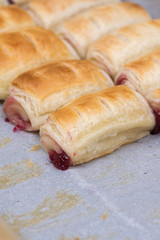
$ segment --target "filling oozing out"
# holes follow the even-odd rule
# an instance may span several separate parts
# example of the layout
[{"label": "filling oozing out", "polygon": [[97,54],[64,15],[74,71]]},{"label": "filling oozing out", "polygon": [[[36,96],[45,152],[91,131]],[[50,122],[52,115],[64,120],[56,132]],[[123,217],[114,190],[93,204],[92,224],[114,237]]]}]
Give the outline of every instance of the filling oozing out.
[{"label": "filling oozing out", "polygon": [[124,85],[125,84],[127,80],[125,76],[126,75],[121,74],[123,75],[120,75],[116,82],[116,85]]},{"label": "filling oozing out", "polygon": [[14,129],[12,130],[15,132],[17,132],[21,130],[27,130],[31,128],[31,124],[22,106],[12,97],[8,97],[5,102],[4,105],[3,110],[7,117],[5,121],[9,122],[15,125]]},{"label": "filling oozing out", "polygon": [[55,167],[61,170],[67,170],[71,164],[71,160],[70,158],[63,150],[59,145],[52,137],[47,134],[43,134],[41,137],[41,143],[43,147],[47,150],[51,161]]},{"label": "filling oozing out", "polygon": [[49,156],[51,161],[54,165],[57,168],[63,171],[68,169],[70,165],[70,157],[63,151],[60,153],[58,153],[53,150],[49,151]]},{"label": "filling oozing out", "polygon": [[8,3],[11,4],[15,4],[13,0],[8,0]]},{"label": "filling oozing out", "polygon": [[151,133],[153,135],[160,133],[160,111],[153,111],[153,115],[154,113],[156,123],[154,128]]}]

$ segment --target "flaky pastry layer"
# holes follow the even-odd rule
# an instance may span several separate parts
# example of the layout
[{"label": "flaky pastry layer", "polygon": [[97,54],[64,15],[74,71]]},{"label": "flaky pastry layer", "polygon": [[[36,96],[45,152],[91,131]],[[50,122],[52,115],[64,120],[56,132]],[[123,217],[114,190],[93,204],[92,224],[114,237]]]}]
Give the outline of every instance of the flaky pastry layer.
[{"label": "flaky pastry layer", "polygon": [[[41,124],[45,122],[50,112],[54,111],[67,103],[78,97],[91,92],[95,92],[100,90],[106,88],[113,86],[113,83],[109,77],[104,73],[95,65],[91,62],[86,60],[71,60],[69,61],[63,61],[56,63],[49,64],[39,68],[30,71],[23,74],[13,81],[11,89],[10,96],[6,101],[4,105],[4,110],[11,122],[18,125],[21,125],[15,120],[18,118],[14,117],[14,122],[12,122],[13,116],[22,116],[20,118],[26,122],[30,122],[31,126],[27,126],[25,130],[38,130]],[[10,101],[12,97],[17,101]],[[24,110],[26,115],[24,118]]]},{"label": "flaky pastry layer", "polygon": [[18,76],[26,71],[31,69],[45,64],[51,62],[68,59],[73,59],[73,57],[64,43],[60,39],[57,35],[50,31],[43,28],[37,27],[26,28],[22,29],[18,32],[6,33],[0,35],[0,99],[5,99],[8,95],[9,91],[8,90],[10,86],[12,81]]},{"label": "flaky pastry layer", "polygon": [[105,4],[109,4],[119,2],[119,0],[65,0],[67,1],[61,0],[33,0],[25,6],[25,8],[30,14],[38,25],[43,26],[47,28],[51,28],[53,29],[56,25],[65,20],[70,18],[72,16],[86,9],[100,5]]},{"label": "flaky pastry layer", "polygon": [[160,48],[152,52],[137,60],[125,65],[117,75],[115,79],[115,83],[118,84],[124,84],[137,91],[145,97],[154,110],[160,110]]},{"label": "flaky pastry layer", "polygon": [[59,109],[51,114],[47,123],[41,126],[40,132],[42,145],[47,152],[57,152],[58,154],[65,153],[70,159],[70,164],[73,165],[80,164],[86,162],[112,152],[122,145],[133,142],[149,134],[149,131],[155,126],[155,119],[149,106],[143,97],[139,94],[133,91],[126,86],[117,86],[115,87],[109,88],[96,93],[85,95],[75,100],[71,103]]},{"label": "flaky pastry layer", "polygon": [[149,15],[146,10],[142,7],[134,3],[128,2],[123,2],[115,4],[109,6],[107,5],[102,6],[93,8],[81,13],[74,17],[63,23],[54,30],[58,33],[60,37],[66,41],[76,50],[80,57],[85,58],[87,49],[89,45],[90,45],[97,40],[101,38],[110,32],[131,24],[136,23],[143,22],[147,21],[151,19]]},{"label": "flaky pastry layer", "polygon": [[21,29],[21,28],[33,26],[35,25],[32,19],[29,15],[29,14],[19,7],[14,5],[10,6],[4,7],[0,7],[0,33],[7,32],[7,31],[9,32]]},{"label": "flaky pastry layer", "polygon": [[113,78],[124,65],[132,61],[141,57],[159,47],[160,47],[160,19],[155,19],[157,20],[152,20],[144,23],[134,24],[120,29],[104,37],[90,46],[87,53],[87,59],[93,60],[98,65],[107,72]]}]

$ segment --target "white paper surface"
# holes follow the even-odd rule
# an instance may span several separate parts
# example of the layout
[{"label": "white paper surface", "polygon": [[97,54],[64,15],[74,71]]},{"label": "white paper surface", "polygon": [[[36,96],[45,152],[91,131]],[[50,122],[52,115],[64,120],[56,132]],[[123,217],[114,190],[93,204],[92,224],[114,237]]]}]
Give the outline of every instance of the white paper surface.
[{"label": "white paper surface", "polygon": [[[160,135],[147,137],[135,143],[122,147],[112,154],[80,166],[72,167],[67,171],[63,172],[56,169],[51,164],[47,155],[40,147],[39,151],[40,139],[38,134],[28,133],[23,132],[17,133],[12,132],[13,126],[5,122],[1,102],[0,105],[0,212],[1,217],[17,232],[22,240],[105,240],[109,239],[120,240],[160,240]],[[140,3],[146,7],[153,17],[160,17],[160,0],[145,0]]]}]

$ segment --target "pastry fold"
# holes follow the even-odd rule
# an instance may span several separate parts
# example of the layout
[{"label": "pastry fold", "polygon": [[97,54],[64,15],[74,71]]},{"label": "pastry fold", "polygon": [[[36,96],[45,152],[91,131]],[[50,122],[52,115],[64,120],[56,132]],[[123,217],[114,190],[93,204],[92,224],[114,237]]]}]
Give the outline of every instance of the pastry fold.
[{"label": "pastry fold", "polygon": [[134,23],[138,23],[147,21],[151,19],[149,15],[145,9],[137,4],[129,2],[120,2],[122,3],[117,3],[110,6],[106,5],[94,8],[88,10],[79,14],[79,15],[72,18],[58,26],[55,30],[62,39],[66,41],[76,50],[80,57],[85,58],[87,49],[92,43],[101,38],[110,32],[126,26]]},{"label": "pastry fold", "polygon": [[25,4],[33,0],[0,0],[0,6],[5,6],[9,5],[16,4],[20,5]]},{"label": "pastry fold", "polygon": [[60,39],[57,35],[50,31],[39,27],[31,27],[20,30],[20,32],[5,33],[0,35],[0,99],[5,99],[8,95],[9,91],[8,90],[12,82],[16,77],[30,69],[46,64],[52,61],[66,60],[73,59],[72,55],[64,43]]},{"label": "pastry fold", "polygon": [[115,79],[115,83],[119,85],[121,84],[129,86],[130,88],[135,90],[145,97],[154,112],[156,120],[156,125],[154,131],[153,129],[153,133],[157,133],[160,132],[160,48],[152,52],[137,60],[125,65],[120,71],[117,75]]},{"label": "pastry fold", "polygon": [[20,127],[21,129],[29,131],[38,130],[41,124],[45,122],[49,114],[50,113],[76,98],[87,93],[99,91],[99,90],[113,86],[112,80],[95,65],[91,62],[86,60],[71,60],[69,61],[63,61],[55,63],[49,64],[45,66],[32,70],[21,75],[13,81],[10,95],[5,102],[4,107],[4,111],[11,123],[12,123]]},{"label": "pastry fold", "polygon": [[126,86],[114,86],[116,87],[109,88],[96,93],[86,95],[81,97],[52,113],[48,119],[47,123],[40,127],[41,142],[43,147],[49,154],[51,159],[56,167],[64,170],[70,166],[68,165],[74,165],[81,164],[110,153],[121,146],[135,141],[149,134],[150,130],[154,127],[155,123],[154,117],[150,108],[146,100],[138,93],[133,91]]},{"label": "pastry fold", "polygon": [[35,25],[32,19],[28,13],[19,7],[14,5],[10,6],[4,7],[0,7],[0,33],[7,32],[7,31],[9,32],[21,29],[21,28],[33,26]]},{"label": "pastry fold", "polygon": [[159,47],[160,47],[160,19],[155,19],[157,20],[152,20],[144,23],[134,24],[120,29],[108,35],[92,44],[89,48],[87,54],[87,59],[93,60],[97,65],[103,69],[113,78],[124,65],[132,61],[141,57]]},{"label": "pastry fold", "polygon": [[119,2],[119,0],[64,0],[46,0],[32,0],[32,1],[28,3],[25,7],[25,8],[31,15],[37,24],[44,27],[53,29],[56,25],[65,20],[78,13],[83,10],[88,9],[92,7],[99,6],[103,4],[109,4]]},{"label": "pastry fold", "polygon": [[33,0],[12,0],[13,3],[16,4],[20,5],[28,3],[32,1]]}]

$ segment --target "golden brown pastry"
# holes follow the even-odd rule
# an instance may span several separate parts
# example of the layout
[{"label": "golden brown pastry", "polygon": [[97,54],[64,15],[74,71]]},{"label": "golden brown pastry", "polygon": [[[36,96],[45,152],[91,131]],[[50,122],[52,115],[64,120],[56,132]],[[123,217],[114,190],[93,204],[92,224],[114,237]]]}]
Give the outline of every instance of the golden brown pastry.
[{"label": "golden brown pastry", "polygon": [[99,6],[103,4],[109,4],[117,2],[119,2],[119,0],[64,0],[37,0],[33,0],[25,6],[25,8],[31,15],[37,24],[44,27],[53,29],[56,25],[65,20],[78,13],[83,10],[88,9],[92,7]]},{"label": "golden brown pastry", "polygon": [[14,124],[21,129],[29,131],[36,130],[40,129],[40,125],[44,123],[48,117],[49,113],[57,109],[76,98],[87,93],[99,91],[99,90],[113,86],[113,83],[109,77],[104,73],[95,65],[91,62],[86,60],[72,60],[68,61],[64,61],[56,63],[49,64],[45,66],[32,70],[23,74],[13,81],[11,89],[10,97],[5,101],[4,107],[4,111],[8,118],[10,122]]},{"label": "golden brown pastry", "polygon": [[21,28],[33,26],[35,25],[32,19],[27,12],[20,8],[20,7],[13,5],[12,6],[2,7],[0,7],[0,33],[10,31],[15,31],[17,28],[18,30]]},{"label": "golden brown pastry", "polygon": [[154,127],[155,123],[154,117],[149,106],[143,97],[126,86],[114,86],[116,87],[109,88],[96,93],[86,95],[81,97],[52,113],[49,117],[47,123],[40,127],[41,142],[43,147],[49,154],[51,160],[56,167],[62,170],[66,170],[71,165],[81,164],[110,153],[121,146],[135,141],[149,134],[149,132]]},{"label": "golden brown pastry", "polygon": [[157,20],[152,20],[145,23],[133,24],[116,31],[108,35],[96,42],[92,44],[88,51],[87,55],[87,59],[93,60],[97,65],[103,69],[113,78],[124,65],[132,61],[141,57],[159,47],[160,47],[160,19],[155,19]]},{"label": "golden brown pastry", "polygon": [[137,60],[125,65],[120,71],[116,77],[115,79],[115,83],[119,85],[122,84],[129,86],[130,88],[135,90],[145,97],[152,108],[153,109],[156,120],[156,124],[155,128],[152,132],[152,133],[156,133],[160,132],[160,48],[152,52]]},{"label": "golden brown pastry", "polygon": [[142,7],[134,3],[128,2],[120,2],[122,3],[117,3],[109,6],[107,5],[102,6],[90,9],[84,12],[83,12],[76,16],[63,23],[54,30],[58,33],[60,37],[71,45],[83,59],[86,55],[86,51],[89,46],[90,45],[97,40],[101,38],[111,31],[116,30],[125,26],[135,23],[143,22],[147,21],[151,19],[149,15],[146,10]]},{"label": "golden brown pastry", "polygon": [[29,2],[33,0],[0,0],[0,6],[3,6],[16,4],[21,5]]},{"label": "golden brown pastry", "polygon": [[31,2],[33,0],[12,0],[14,4],[22,5],[23,4]]},{"label": "golden brown pastry", "polygon": [[4,223],[0,218],[0,240],[18,240],[18,238],[9,228],[6,224],[7,223]]},{"label": "golden brown pastry", "polygon": [[24,29],[19,32],[6,33],[0,35],[0,77],[1,75],[0,82],[0,99],[5,99],[8,95],[9,91],[8,90],[12,82],[16,77],[30,69],[46,64],[52,61],[66,60],[73,59],[73,56],[65,45],[59,38],[58,36],[49,30],[44,29],[39,27],[31,27],[26,29]]}]

